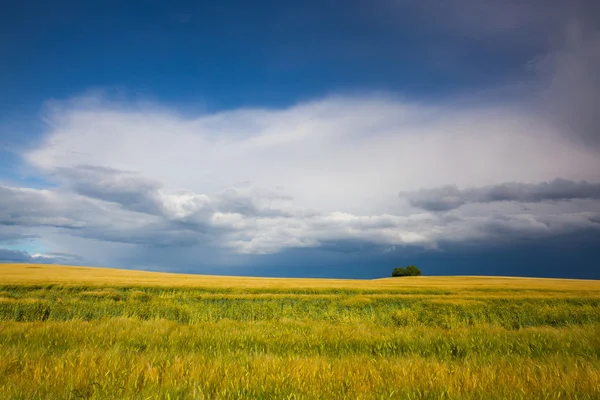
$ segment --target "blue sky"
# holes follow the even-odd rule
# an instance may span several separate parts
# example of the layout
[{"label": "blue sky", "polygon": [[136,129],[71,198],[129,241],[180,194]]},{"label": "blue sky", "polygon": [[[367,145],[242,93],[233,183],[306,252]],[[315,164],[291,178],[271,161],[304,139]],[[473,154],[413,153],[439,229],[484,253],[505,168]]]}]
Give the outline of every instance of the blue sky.
[{"label": "blue sky", "polygon": [[21,2],[1,6],[0,27],[0,258],[6,261],[54,262],[171,271],[245,275],[371,277],[386,276],[396,265],[417,264],[428,274],[522,275],[600,278],[600,175],[600,58],[599,7],[594,1],[532,0],[513,2],[491,0],[357,1],[257,2]]}]

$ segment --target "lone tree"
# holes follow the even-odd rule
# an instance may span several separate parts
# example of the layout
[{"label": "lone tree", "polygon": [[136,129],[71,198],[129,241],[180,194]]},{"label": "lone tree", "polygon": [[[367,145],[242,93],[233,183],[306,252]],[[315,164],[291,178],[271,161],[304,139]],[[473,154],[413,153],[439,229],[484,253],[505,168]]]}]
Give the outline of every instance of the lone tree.
[{"label": "lone tree", "polygon": [[392,277],[414,276],[420,276],[422,275],[422,271],[415,266],[409,266],[405,268],[403,267],[398,267],[394,269],[392,273]]}]

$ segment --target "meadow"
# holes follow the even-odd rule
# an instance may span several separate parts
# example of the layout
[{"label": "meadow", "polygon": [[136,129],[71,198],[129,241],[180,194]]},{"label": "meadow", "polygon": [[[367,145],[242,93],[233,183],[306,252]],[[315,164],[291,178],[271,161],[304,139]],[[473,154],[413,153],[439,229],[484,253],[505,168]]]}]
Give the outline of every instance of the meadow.
[{"label": "meadow", "polygon": [[600,281],[478,277],[412,277],[363,280],[288,279],[203,276],[78,267],[21,264],[0,264],[0,399],[239,399],[246,398],[319,399],[328,398],[373,399],[405,398],[482,399],[533,398],[600,399]]}]

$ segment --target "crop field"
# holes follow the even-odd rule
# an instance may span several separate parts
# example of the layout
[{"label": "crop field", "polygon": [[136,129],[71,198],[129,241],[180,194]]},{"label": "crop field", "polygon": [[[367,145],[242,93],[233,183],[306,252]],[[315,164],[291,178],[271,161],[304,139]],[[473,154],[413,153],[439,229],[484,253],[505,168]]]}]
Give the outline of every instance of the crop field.
[{"label": "crop field", "polygon": [[0,399],[319,399],[328,398],[373,399],[405,398],[484,399],[531,398],[600,399],[600,281],[477,277],[417,277],[353,280],[248,278],[169,274],[93,268],[19,264],[0,264]]}]

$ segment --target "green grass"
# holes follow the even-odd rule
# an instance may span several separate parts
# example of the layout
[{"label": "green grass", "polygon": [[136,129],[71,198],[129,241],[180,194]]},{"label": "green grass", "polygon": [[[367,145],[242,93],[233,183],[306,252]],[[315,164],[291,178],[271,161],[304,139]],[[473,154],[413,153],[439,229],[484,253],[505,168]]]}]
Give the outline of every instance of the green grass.
[{"label": "green grass", "polygon": [[[82,269],[83,278],[74,268],[63,282],[54,277],[46,283],[33,274],[38,270],[12,265],[0,283],[0,399],[111,399],[366,398],[471,398],[490,399],[521,398],[600,398],[600,284],[596,281],[539,280],[488,278],[403,278],[369,281],[286,280],[209,278],[169,284],[167,278],[156,284],[154,276],[138,275],[116,278],[106,269],[107,280],[97,278],[103,271]],[[21,284],[15,277],[19,267],[23,276]],[[53,267],[44,267],[48,277]]]}]

